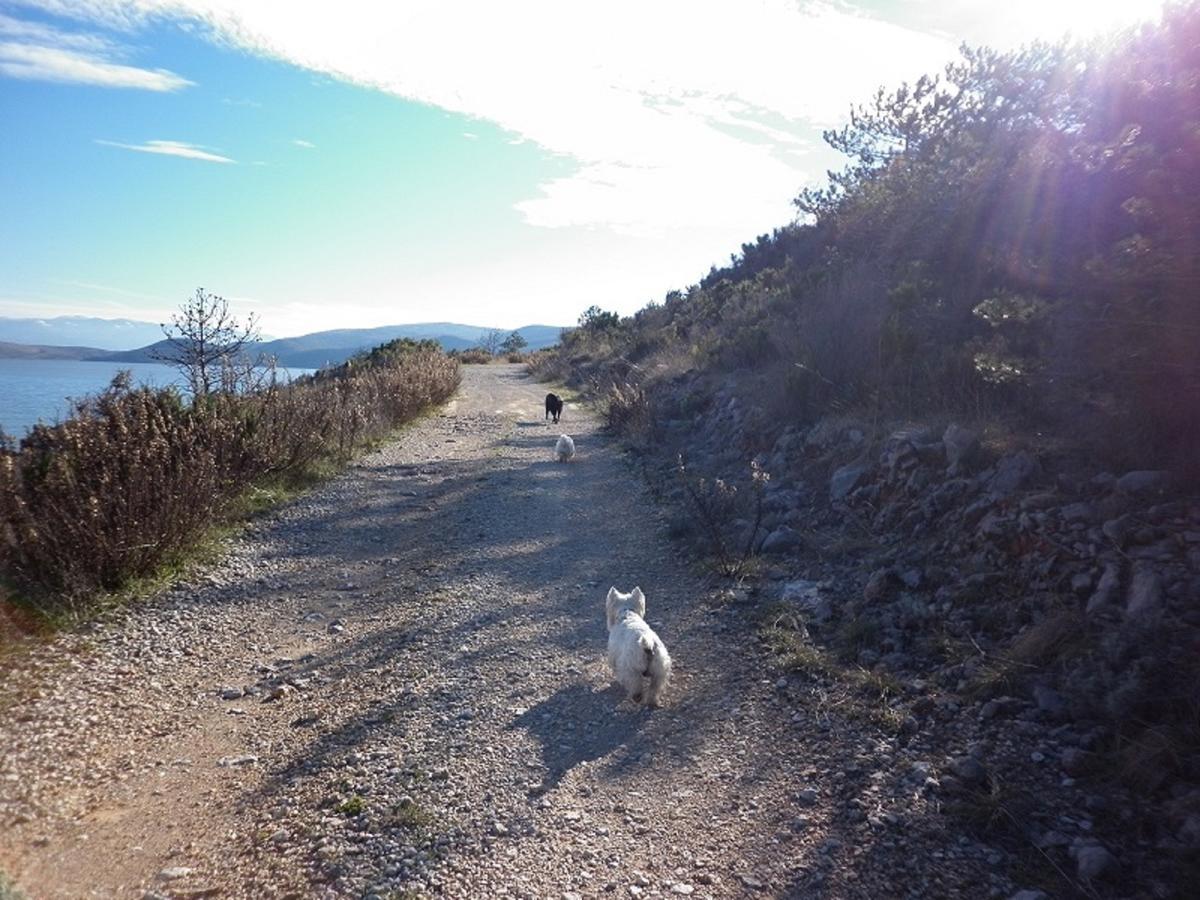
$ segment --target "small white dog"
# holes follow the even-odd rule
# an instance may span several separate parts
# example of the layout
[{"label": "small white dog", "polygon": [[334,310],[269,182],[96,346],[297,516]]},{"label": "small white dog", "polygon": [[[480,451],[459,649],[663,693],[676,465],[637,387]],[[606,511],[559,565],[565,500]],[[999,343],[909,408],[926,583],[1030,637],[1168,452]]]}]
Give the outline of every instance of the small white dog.
[{"label": "small white dog", "polygon": [[[607,623],[609,631],[608,660],[616,679],[624,688],[629,698],[636,703],[641,702],[644,696],[646,704],[653,707],[660,706],[660,696],[670,678],[672,663],[665,645],[644,620],[646,607],[644,593],[636,586],[630,594],[622,594],[613,586],[608,593],[606,601]],[[647,676],[650,680],[648,688],[643,692],[643,680]]]},{"label": "small white dog", "polygon": [[573,439],[566,434],[562,434],[558,438],[555,449],[556,455],[559,462],[565,462],[571,460],[575,454],[575,447]]}]

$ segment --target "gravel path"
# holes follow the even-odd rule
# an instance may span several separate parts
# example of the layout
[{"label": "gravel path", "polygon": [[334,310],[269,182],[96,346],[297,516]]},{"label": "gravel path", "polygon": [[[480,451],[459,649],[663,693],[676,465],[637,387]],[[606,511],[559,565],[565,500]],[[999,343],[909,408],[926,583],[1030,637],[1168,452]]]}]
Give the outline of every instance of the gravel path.
[{"label": "gravel path", "polygon": [[[580,455],[569,465],[552,460],[556,428],[543,422],[541,387],[515,366],[466,366],[462,392],[440,415],[426,418],[325,486],[270,515],[232,543],[222,564],[116,619],[23,655],[0,685],[0,866],[32,897],[266,897],[989,896],[1010,891],[991,850],[950,832],[935,811],[919,746],[902,745],[829,685],[775,672],[755,635],[758,622],[682,560],[638,480],[584,409],[568,405],[561,428],[574,435]],[[605,671],[603,597],[609,585],[646,590],[650,622],[670,647],[677,671],[660,711],[625,704]]]}]

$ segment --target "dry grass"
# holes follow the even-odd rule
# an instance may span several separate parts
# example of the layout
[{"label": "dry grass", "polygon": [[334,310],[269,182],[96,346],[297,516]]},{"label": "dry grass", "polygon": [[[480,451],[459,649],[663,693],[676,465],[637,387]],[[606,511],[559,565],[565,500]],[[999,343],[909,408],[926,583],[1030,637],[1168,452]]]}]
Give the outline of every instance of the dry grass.
[{"label": "dry grass", "polygon": [[496,358],[489,352],[479,348],[469,348],[456,354],[459,362],[463,364],[491,364]]},{"label": "dry grass", "polygon": [[864,722],[891,734],[899,733],[907,712],[898,702],[901,684],[888,674],[842,664],[835,655],[811,642],[803,620],[792,610],[782,605],[768,610],[760,634],[767,646],[787,669],[830,684],[835,689],[829,705],[845,718]]},{"label": "dry grass", "polygon": [[421,832],[430,828],[436,821],[435,816],[411,799],[403,798],[384,819],[386,826]]},{"label": "dry grass", "polygon": [[1023,679],[1080,652],[1087,646],[1088,637],[1083,618],[1078,611],[1069,609],[1052,612],[1017,636],[1005,653],[996,657],[981,672],[967,692],[974,696],[992,696],[1013,691]]},{"label": "dry grass", "polygon": [[611,383],[604,391],[597,390],[597,394],[600,398],[606,424],[611,430],[630,439],[643,441],[650,435],[653,425],[649,402],[645,390],[639,385],[627,381]]}]

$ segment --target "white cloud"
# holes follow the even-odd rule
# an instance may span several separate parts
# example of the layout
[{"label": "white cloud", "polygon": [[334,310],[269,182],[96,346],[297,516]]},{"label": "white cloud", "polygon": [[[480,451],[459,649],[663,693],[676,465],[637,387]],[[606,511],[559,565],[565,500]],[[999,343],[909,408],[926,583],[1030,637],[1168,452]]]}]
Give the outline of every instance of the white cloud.
[{"label": "white cloud", "polygon": [[0,12],[0,36],[22,43],[74,48],[95,53],[112,53],[113,47],[110,41],[99,35],[62,31],[44,23],[16,19]]},{"label": "white cloud", "polygon": [[121,49],[105,37],[96,34],[66,31],[41,22],[21,20],[0,13],[0,73],[18,79],[94,85],[105,87],[169,92],[191,85],[190,81],[166,69],[147,69],[114,61],[121,55]]},{"label": "white cloud", "polygon": [[166,155],[217,163],[236,163],[233,159],[211,152],[199,146],[184,142],[165,140],[151,140],[141,144],[132,144],[101,139],[95,139],[98,144],[147,153]]},{"label": "white cloud", "polygon": [[95,85],[102,87],[136,89],[164,92],[177,90],[193,83],[166,69],[146,69],[109,62],[89,53],[74,50],[3,41],[0,45],[0,73],[19,79]]},{"label": "white cloud", "polygon": [[817,128],[843,120],[851,102],[865,99],[878,87],[938,69],[954,52],[954,42],[864,16],[818,0],[748,0],[734,4],[712,0],[618,0],[587,6],[544,0],[505,3],[444,0],[383,4],[370,0],[343,0],[337,4],[283,4],[269,0],[91,0],[82,5],[57,3],[64,12],[119,24],[163,18],[201,22],[216,40],[320,73],[497,124],[512,135],[577,162],[577,171],[548,183],[517,207],[531,224],[605,226],[633,234],[696,226],[754,234],[791,218],[790,198],[816,173],[806,162]]},{"label": "white cloud", "polygon": [[294,139],[290,142],[295,146],[307,149],[315,149],[316,145],[314,143],[301,139]]},{"label": "white cloud", "polygon": [[[540,193],[517,206],[530,222],[541,226],[598,225],[633,232],[698,226],[757,232],[790,217],[789,199],[817,176],[830,155],[814,145],[818,129],[845,120],[850,104],[868,99],[876,88],[940,70],[964,33],[979,41],[1019,33],[1032,37],[1148,15],[1162,0],[1015,0],[999,7],[984,1],[897,3],[868,15],[851,0],[613,0],[597,6],[549,0],[416,0],[388,5],[369,0],[295,4],[268,0],[41,0],[40,6],[57,15],[128,30],[160,18],[200,25],[214,40],[306,68],[322,77],[333,77],[497,124],[521,140],[577,161],[576,171],[542,185]],[[131,70],[145,80],[180,78],[171,73]],[[59,71],[80,70],[59,60]],[[30,64],[0,62],[21,71]]]}]

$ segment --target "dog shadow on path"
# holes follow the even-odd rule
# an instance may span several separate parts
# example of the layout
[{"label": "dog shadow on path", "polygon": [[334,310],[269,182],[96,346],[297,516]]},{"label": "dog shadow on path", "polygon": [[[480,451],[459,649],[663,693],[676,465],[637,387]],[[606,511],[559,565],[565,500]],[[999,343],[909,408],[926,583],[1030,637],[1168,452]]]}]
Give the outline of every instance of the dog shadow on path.
[{"label": "dog shadow on path", "polygon": [[637,740],[650,715],[647,711],[616,709],[622,696],[620,689],[614,685],[601,691],[584,682],[576,682],[565,686],[515,719],[513,726],[526,729],[540,744],[543,764],[545,768],[544,786],[547,791],[556,786],[566,774],[578,765],[602,759]]}]

